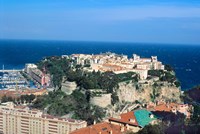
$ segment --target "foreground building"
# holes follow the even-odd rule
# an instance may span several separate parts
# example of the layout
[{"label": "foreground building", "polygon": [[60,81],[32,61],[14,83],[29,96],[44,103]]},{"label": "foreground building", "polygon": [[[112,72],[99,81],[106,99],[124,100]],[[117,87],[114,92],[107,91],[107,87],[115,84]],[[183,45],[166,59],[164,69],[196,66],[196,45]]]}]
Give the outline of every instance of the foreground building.
[{"label": "foreground building", "polygon": [[120,116],[116,118],[117,117],[113,117],[109,118],[109,122],[112,124],[119,125],[119,126],[123,126],[125,128],[123,129],[129,130],[133,132],[138,132],[140,129],[149,124],[155,124],[157,120],[157,118],[149,111],[145,109],[140,109],[142,110],[137,110],[121,114]]},{"label": "foreground building", "polygon": [[96,125],[89,126],[85,128],[84,128],[74,131],[71,133],[69,134],[121,134],[127,131],[126,130],[124,127],[117,125],[106,122],[101,122],[103,123],[94,124]]},{"label": "foreground building", "polygon": [[44,113],[38,110],[32,109],[32,110],[27,107],[23,106],[15,106],[12,102],[8,102],[1,105],[0,106],[0,133],[7,134],[57,134],[67,134],[77,129],[79,129],[87,126],[87,123],[84,121],[70,119],[62,118],[55,117]]},{"label": "foreground building", "polygon": [[125,113],[122,114],[117,117],[113,117],[109,118],[107,122],[104,122],[89,126],[85,128],[82,128],[78,130],[72,132],[71,134],[124,134],[128,131],[137,132],[145,126],[151,123],[152,124],[153,124],[157,123],[157,119],[151,112],[144,109],[140,109],[142,110],[137,110]]}]

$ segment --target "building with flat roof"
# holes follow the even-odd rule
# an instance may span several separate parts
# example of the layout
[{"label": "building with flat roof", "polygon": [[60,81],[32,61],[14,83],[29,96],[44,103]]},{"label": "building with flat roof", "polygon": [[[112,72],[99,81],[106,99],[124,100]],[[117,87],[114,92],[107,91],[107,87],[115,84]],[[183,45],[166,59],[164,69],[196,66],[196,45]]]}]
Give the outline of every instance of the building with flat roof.
[{"label": "building with flat roof", "polygon": [[45,114],[41,111],[36,109],[29,109],[28,107],[22,106],[15,106],[12,102],[8,102],[0,105],[0,133],[7,134],[14,134],[12,133],[21,134],[68,134],[73,131],[87,126],[87,125],[86,121],[76,120],[63,118],[51,116],[52,115]]}]

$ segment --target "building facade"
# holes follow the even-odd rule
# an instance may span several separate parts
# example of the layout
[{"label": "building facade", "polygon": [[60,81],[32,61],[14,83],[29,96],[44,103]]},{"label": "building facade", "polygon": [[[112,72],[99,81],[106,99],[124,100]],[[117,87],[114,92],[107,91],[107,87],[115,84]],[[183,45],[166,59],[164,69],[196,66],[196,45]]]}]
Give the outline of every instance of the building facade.
[{"label": "building facade", "polygon": [[32,110],[27,107],[23,106],[14,106],[13,102],[9,102],[2,105],[0,105],[0,133],[7,134],[67,134],[77,129],[79,129],[87,126],[87,123],[84,121],[70,119],[62,118],[55,117],[44,113],[38,110]]},{"label": "building facade", "polygon": [[43,72],[37,68],[37,65],[33,64],[26,64],[25,67],[25,71],[34,81],[38,83],[42,86],[49,86],[51,82],[50,75]]}]

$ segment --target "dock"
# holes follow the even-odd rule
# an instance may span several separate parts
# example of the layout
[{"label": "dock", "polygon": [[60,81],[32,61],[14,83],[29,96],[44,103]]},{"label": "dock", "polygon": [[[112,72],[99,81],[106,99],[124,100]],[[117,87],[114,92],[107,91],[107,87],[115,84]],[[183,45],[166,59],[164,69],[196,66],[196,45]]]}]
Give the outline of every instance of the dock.
[{"label": "dock", "polygon": [[22,70],[17,70],[13,69],[15,70],[0,70],[0,72],[18,72],[23,70],[21,69]]}]

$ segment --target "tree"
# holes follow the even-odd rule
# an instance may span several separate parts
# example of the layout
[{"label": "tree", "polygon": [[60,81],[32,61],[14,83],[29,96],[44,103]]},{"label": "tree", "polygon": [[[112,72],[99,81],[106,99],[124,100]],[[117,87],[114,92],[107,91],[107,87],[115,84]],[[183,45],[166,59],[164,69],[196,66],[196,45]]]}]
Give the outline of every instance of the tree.
[{"label": "tree", "polygon": [[200,124],[200,106],[196,105],[193,105],[194,109],[193,114],[191,118],[192,123],[199,124]]},{"label": "tree", "polygon": [[1,99],[1,103],[8,102],[8,97],[4,95]]},{"label": "tree", "polygon": [[160,125],[150,125],[152,124],[146,126],[138,132],[136,133],[139,134],[164,134],[164,130],[162,126]]},{"label": "tree", "polygon": [[180,87],[181,85],[180,81],[176,81],[173,83],[177,86],[175,87]]},{"label": "tree", "polygon": [[162,70],[148,70],[148,75],[160,77],[164,74],[164,71]]},{"label": "tree", "polygon": [[117,75],[112,72],[106,72],[104,73],[103,73],[100,80],[99,79],[99,84],[102,89],[107,89],[105,90],[109,93],[112,93],[114,88],[116,88],[118,86],[119,80],[117,76]]},{"label": "tree", "polygon": [[113,92],[111,96],[112,100],[111,101],[112,105],[113,105],[118,102],[119,102],[119,97],[118,97],[116,92]]},{"label": "tree", "polygon": [[150,95],[152,102],[154,102],[157,96],[158,97],[160,95],[157,88],[153,87],[153,90],[151,94]]},{"label": "tree", "polygon": [[173,71],[173,69],[170,65],[166,64],[168,65],[165,65],[165,70],[169,71]]}]

